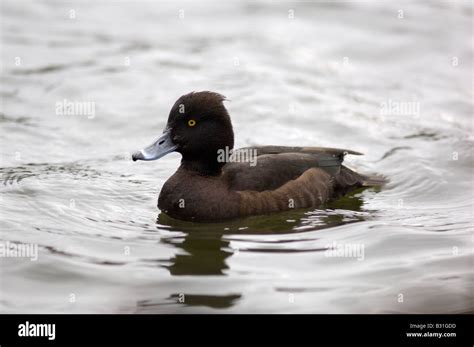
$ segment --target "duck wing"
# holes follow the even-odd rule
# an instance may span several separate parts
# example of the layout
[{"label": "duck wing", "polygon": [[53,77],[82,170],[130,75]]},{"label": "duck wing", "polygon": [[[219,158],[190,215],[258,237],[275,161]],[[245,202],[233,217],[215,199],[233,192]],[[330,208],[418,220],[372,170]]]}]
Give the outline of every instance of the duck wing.
[{"label": "duck wing", "polygon": [[271,154],[292,153],[318,154],[333,154],[337,156],[343,156],[346,154],[359,155],[363,155],[362,153],[351,150],[335,148],[323,147],[302,147],[280,146],[269,145],[265,146],[245,147],[235,151],[239,151],[253,149],[257,150],[257,155]]},{"label": "duck wing", "polygon": [[345,154],[361,155],[361,153],[349,150],[333,148],[315,147],[260,146],[259,146],[257,147],[247,147],[234,150],[233,155],[235,159],[248,159],[244,162],[240,161],[227,163],[223,168],[223,174],[229,183],[230,189],[238,191],[253,191],[260,192],[276,189],[298,178],[308,170],[313,168],[324,171],[329,176],[332,185],[334,180],[341,181],[342,186],[352,186],[362,184],[364,177],[342,166]]}]

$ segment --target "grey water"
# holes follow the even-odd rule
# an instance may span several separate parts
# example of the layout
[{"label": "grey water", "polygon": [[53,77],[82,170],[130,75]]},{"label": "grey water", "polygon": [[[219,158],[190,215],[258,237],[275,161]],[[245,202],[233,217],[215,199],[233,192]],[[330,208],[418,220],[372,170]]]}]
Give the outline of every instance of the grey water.
[{"label": "grey water", "polygon": [[[473,311],[473,166],[473,2],[457,1],[230,1],[23,1],[1,0],[0,229],[0,313],[457,313]],[[383,174],[390,182],[381,189],[360,190],[317,210],[305,210],[212,224],[181,223],[160,213],[156,205],[161,186],[179,165],[180,155],[172,154],[155,162],[131,162],[130,154],[160,135],[172,104],[179,96],[194,90],[214,90],[228,97],[226,104],[233,121],[237,147],[253,145],[324,146],[345,148],[363,152],[365,156],[346,156],[346,165],[361,172]],[[37,259],[6,252],[11,245],[37,247]]]}]

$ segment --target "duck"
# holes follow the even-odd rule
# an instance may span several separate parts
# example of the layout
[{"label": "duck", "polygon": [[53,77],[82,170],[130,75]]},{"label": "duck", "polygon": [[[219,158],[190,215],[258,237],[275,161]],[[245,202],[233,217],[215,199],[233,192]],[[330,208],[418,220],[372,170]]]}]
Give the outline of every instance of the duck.
[{"label": "duck", "polygon": [[330,201],[341,197],[357,188],[380,186],[386,182],[382,176],[369,176],[358,173],[342,165],[345,155],[362,155],[360,152],[338,148],[265,145],[234,149],[234,133],[230,116],[224,104],[227,98],[218,93],[209,91],[187,93],[180,97],[171,108],[164,131],[152,144],[132,154],[133,161],[150,161],[159,159],[172,152],[180,153],[182,157],[180,165],[177,170],[164,184],[160,192],[157,205],[161,212],[175,219],[194,222],[216,222],[258,215],[264,215],[297,209],[319,209]]}]

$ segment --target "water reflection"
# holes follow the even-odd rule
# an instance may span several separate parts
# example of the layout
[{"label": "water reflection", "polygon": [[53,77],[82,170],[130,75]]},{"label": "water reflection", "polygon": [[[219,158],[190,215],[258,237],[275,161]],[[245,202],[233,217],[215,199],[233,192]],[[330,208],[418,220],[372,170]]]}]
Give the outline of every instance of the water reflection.
[{"label": "water reflection", "polygon": [[[239,251],[250,252],[317,252],[325,249],[308,248],[304,249],[293,249],[294,243],[285,239],[284,235],[293,234],[296,240],[307,232],[324,229],[343,224],[352,223],[365,220],[369,213],[363,211],[363,200],[359,190],[349,195],[328,204],[324,210],[298,210],[264,216],[258,216],[237,220],[215,223],[195,223],[176,220],[162,213],[158,215],[156,225],[162,236],[159,242],[175,247],[176,251],[166,264],[159,265],[167,269],[171,276],[229,276],[230,270],[229,259],[237,253],[231,244],[237,235],[253,235],[258,239],[259,235],[276,235],[277,239],[270,243],[264,242],[253,242],[253,246]],[[234,306],[242,297],[242,293],[226,291],[224,294],[202,293],[202,288],[198,286],[189,286],[182,292],[170,293],[164,302],[160,300],[145,300],[138,303],[138,312],[160,312],[168,307],[171,312],[182,306],[205,307],[215,309],[224,309]],[[317,238],[312,237],[310,241],[314,242]],[[195,277],[196,284],[200,279]],[[300,242],[306,242],[302,237]],[[279,248],[274,248],[277,243]],[[283,236],[279,240],[278,235]]]},{"label": "water reflection", "polygon": [[224,270],[229,269],[225,260],[233,254],[229,249],[229,241],[222,240],[223,232],[215,232],[213,233],[205,233],[208,235],[202,235],[195,233],[190,233],[185,236],[183,241],[174,239],[162,239],[162,243],[171,244],[185,252],[178,252],[170,259],[171,265],[164,265],[170,271],[171,275],[175,276],[184,275],[225,275]]},{"label": "water reflection", "polygon": [[204,306],[217,309],[221,309],[228,308],[234,305],[242,296],[238,294],[217,296],[219,295],[196,295],[188,294],[184,295],[180,294],[174,294],[168,299],[184,304],[188,306]]}]

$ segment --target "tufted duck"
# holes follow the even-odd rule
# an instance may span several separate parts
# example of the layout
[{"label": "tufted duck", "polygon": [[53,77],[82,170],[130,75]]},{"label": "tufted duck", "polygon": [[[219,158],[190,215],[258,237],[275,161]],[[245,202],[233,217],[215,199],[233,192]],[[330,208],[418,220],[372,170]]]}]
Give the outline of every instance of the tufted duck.
[{"label": "tufted duck", "polygon": [[181,96],[172,107],[164,132],[153,144],[132,155],[133,160],[156,160],[171,152],[179,152],[182,156],[181,166],[164,184],[158,199],[158,206],[163,212],[176,219],[192,221],[215,221],[261,214],[266,214],[298,208],[318,208],[329,200],[339,197],[350,191],[363,186],[375,186],[384,184],[383,178],[361,175],[342,165],[345,154],[361,155],[357,152],[333,148],[309,147],[261,146],[233,150],[234,136],[231,120],[223,103],[225,97],[217,93],[205,91],[191,93]]}]

